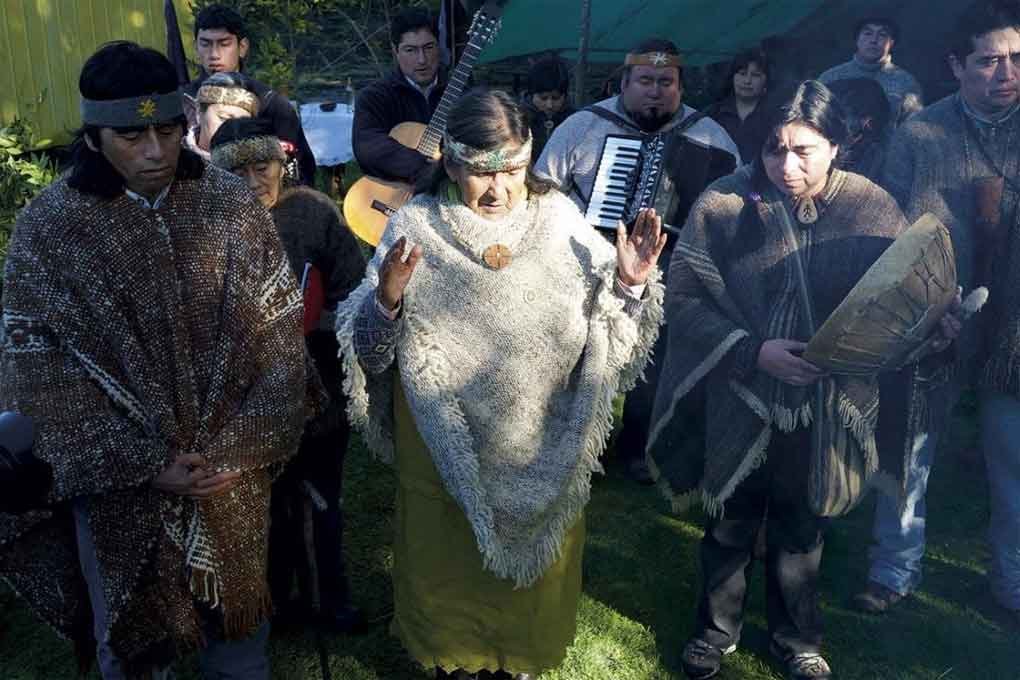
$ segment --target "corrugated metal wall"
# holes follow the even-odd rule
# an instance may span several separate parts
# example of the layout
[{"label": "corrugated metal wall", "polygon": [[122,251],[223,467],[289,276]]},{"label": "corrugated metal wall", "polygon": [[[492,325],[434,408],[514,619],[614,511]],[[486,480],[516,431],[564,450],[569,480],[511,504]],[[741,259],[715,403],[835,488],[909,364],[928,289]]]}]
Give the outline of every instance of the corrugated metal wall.
[{"label": "corrugated metal wall", "polygon": [[[165,51],[164,0],[0,0],[0,121],[6,124],[16,117],[29,118],[35,125],[40,136],[59,144],[67,142],[72,131],[79,126],[77,81],[82,64],[101,44],[114,39],[127,39]],[[187,0],[174,0],[186,48],[191,42],[191,13]]]}]

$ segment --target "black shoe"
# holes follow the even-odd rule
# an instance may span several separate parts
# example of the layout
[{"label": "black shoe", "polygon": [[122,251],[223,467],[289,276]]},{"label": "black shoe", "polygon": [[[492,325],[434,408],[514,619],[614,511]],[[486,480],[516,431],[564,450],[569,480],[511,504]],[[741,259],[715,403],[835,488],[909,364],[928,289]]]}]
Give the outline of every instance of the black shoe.
[{"label": "black shoe", "polygon": [[316,617],[316,621],[321,628],[329,632],[348,635],[361,635],[367,632],[368,627],[366,618],[362,610],[350,604],[346,604],[340,607],[321,612]]},{"label": "black shoe", "polygon": [[737,649],[735,644],[723,649],[718,648],[699,638],[691,638],[686,644],[681,657],[682,666],[685,674],[692,680],[706,680],[715,676],[720,670],[723,656],[733,653]]},{"label": "black shoe", "polygon": [[860,611],[873,614],[880,614],[885,613],[902,601],[905,596],[874,581],[869,581],[864,591],[855,595],[853,599],[853,605]]}]

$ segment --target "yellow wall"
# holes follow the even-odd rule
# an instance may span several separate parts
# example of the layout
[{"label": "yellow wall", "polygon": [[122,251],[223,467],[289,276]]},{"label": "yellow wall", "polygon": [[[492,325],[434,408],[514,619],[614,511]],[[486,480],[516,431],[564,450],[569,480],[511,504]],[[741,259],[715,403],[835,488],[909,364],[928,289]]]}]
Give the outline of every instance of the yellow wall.
[{"label": "yellow wall", "polygon": [[[165,52],[166,44],[163,12],[164,0],[0,0],[0,122],[7,124],[15,117],[27,118],[35,124],[39,136],[58,144],[69,141],[71,132],[79,126],[79,96],[77,85],[82,63],[104,42],[117,39],[128,39]],[[192,18],[188,0],[174,0],[185,46],[192,53],[191,31]]]}]

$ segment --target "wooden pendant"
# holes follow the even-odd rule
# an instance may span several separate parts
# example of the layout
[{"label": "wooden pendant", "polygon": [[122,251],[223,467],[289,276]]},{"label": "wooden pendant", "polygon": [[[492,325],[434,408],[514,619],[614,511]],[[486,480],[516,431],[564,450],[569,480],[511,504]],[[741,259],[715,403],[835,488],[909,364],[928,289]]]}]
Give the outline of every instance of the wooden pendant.
[{"label": "wooden pendant", "polygon": [[802,224],[813,224],[818,220],[819,214],[814,201],[810,196],[800,201],[797,206],[796,213],[797,220]]},{"label": "wooden pendant", "polygon": [[508,247],[501,244],[495,244],[486,248],[483,253],[483,260],[489,268],[499,270],[511,264],[512,260],[512,254]]}]

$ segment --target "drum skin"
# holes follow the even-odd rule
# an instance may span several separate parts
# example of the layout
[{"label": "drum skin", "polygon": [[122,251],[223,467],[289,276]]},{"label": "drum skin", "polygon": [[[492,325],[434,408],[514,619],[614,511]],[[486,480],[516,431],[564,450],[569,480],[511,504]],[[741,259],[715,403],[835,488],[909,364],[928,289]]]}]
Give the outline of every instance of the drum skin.
[{"label": "drum skin", "polygon": [[811,339],[803,355],[804,359],[831,373],[847,375],[868,375],[900,368],[905,359],[936,329],[937,324],[956,296],[957,280],[954,251],[948,231],[934,215],[926,214],[899,236],[872,266]]}]

